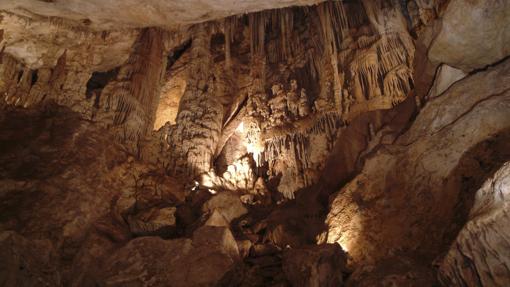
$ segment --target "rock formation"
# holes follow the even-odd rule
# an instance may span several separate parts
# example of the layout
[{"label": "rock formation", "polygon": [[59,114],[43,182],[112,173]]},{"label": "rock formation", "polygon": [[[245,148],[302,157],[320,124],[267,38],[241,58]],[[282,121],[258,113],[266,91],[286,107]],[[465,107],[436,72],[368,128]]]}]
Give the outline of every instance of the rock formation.
[{"label": "rock formation", "polygon": [[507,286],[510,282],[507,221],[508,162],[510,158],[510,29],[510,8],[507,1],[493,0],[354,0],[160,1],[7,0],[0,2],[0,245],[0,286],[480,286]]}]

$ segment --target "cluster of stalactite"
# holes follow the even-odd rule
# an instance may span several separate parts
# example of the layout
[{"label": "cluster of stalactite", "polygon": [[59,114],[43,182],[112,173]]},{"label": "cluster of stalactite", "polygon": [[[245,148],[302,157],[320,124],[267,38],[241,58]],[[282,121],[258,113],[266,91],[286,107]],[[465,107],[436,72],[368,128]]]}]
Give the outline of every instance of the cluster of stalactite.
[{"label": "cluster of stalactite", "polygon": [[[158,103],[161,81],[166,63],[164,40],[167,34],[164,30],[153,28],[147,28],[138,32],[138,39],[134,41],[131,53],[126,62],[110,71],[94,71],[93,58],[86,53],[80,54],[78,50],[65,51],[61,54],[53,67],[43,66],[33,70],[27,65],[15,59],[7,53],[1,53],[0,72],[0,93],[2,97],[1,105],[9,105],[27,108],[48,100],[54,101],[58,104],[69,107],[83,116],[113,130],[119,142],[126,144],[135,155],[139,148],[139,140],[147,136],[152,129],[155,113]],[[106,32],[79,32],[80,37],[92,43],[108,43],[116,41]],[[69,28],[63,23],[52,21],[49,25]],[[98,86],[90,83],[97,81],[97,74],[104,79],[98,80],[105,82]]]},{"label": "cluster of stalactite", "polygon": [[[219,28],[224,35],[224,61],[211,63],[207,58],[211,56],[207,45],[216,31],[202,31],[200,40],[197,34],[193,36],[191,67],[186,91],[182,99],[176,123],[170,130],[169,141],[173,165],[169,168],[175,173],[195,177],[201,174],[211,174],[212,164],[240,122],[244,120],[235,117],[251,117],[245,122],[256,122],[265,142],[265,151],[252,152],[254,139],[245,138],[243,148],[251,153],[257,166],[268,166],[268,180],[279,177],[278,190],[291,199],[296,191],[314,183],[331,146],[334,142],[337,128],[361,113],[381,109],[388,109],[401,102],[408,96],[412,88],[412,71],[414,48],[399,5],[382,5],[381,1],[355,1],[351,2],[329,1],[312,7],[278,9],[227,18],[218,23],[208,23]],[[223,87],[245,78],[250,80],[240,90],[218,91]],[[222,85],[217,80],[213,90],[208,83],[213,74],[222,75],[224,79]],[[248,55],[240,53],[242,47],[249,47]],[[230,94],[230,100],[225,101],[220,94]],[[235,67],[244,63],[249,63],[245,68]],[[199,88],[200,82],[209,89]],[[236,136],[247,137],[249,132]],[[290,87],[280,82],[290,82]],[[299,104],[305,112],[300,113]],[[211,178],[218,177],[212,172]]]},{"label": "cluster of stalactite", "polygon": [[73,80],[82,81],[81,77],[75,77],[77,74],[66,75],[66,52],[60,57],[55,67],[51,68],[42,68],[33,70],[25,66],[14,58],[4,52],[1,56],[0,71],[0,92],[3,98],[2,105],[8,105],[21,106],[25,108],[41,102],[46,99],[52,99],[60,103],[65,104],[67,99],[72,98],[69,96],[65,97],[65,91],[70,90],[69,83],[67,77],[73,78]]},{"label": "cluster of stalactite", "polygon": [[158,29],[150,28],[142,31],[134,47],[134,51],[130,56],[128,60],[120,69],[115,79],[112,81],[101,91],[94,93],[95,101],[98,105],[98,108],[103,111],[97,114],[101,117],[113,117],[112,124],[121,128],[117,135],[122,142],[136,142],[151,131],[153,127],[161,86],[161,80],[165,71],[166,63],[166,58],[164,54],[164,44],[163,44],[165,33]]},{"label": "cluster of stalactite", "polygon": [[[300,178],[301,183],[289,185],[281,181],[280,186],[288,185],[286,196],[290,197],[297,189],[311,184],[315,177],[308,175],[324,157],[334,140],[335,127],[367,111],[390,108],[406,99],[412,88],[412,71],[414,48],[401,7],[397,4],[383,5],[385,1],[328,1],[315,6],[272,10],[228,17],[220,21],[198,24],[190,28],[191,36],[185,72],[180,76],[185,84],[174,126],[169,124],[157,135],[171,155],[163,155],[170,173],[193,177],[212,172],[214,162],[238,124],[247,116],[251,117],[260,129],[269,150],[264,153],[257,148],[255,158],[258,167],[268,163],[270,177],[282,173],[276,156],[284,154],[291,158],[288,178]],[[92,71],[88,62],[68,64],[70,57],[64,52],[54,67],[31,70],[3,53],[0,68],[0,91],[4,99],[3,104],[29,106],[49,97],[82,113],[87,117],[115,130],[119,141],[130,144],[135,152],[139,148],[141,139],[148,135],[153,128],[159,98],[167,70],[167,51],[165,47],[169,33],[155,28],[142,29],[126,62],[109,71]],[[310,138],[302,134],[303,125],[295,122],[307,123],[312,127]],[[246,139],[249,152],[253,153],[253,143],[259,140]],[[108,34],[100,33],[89,37],[108,38]],[[102,85],[91,84],[97,75]],[[298,127],[297,131],[288,130],[287,125]],[[274,130],[288,131],[284,136]],[[420,2],[419,9],[428,5]],[[220,33],[224,40],[216,38]]]},{"label": "cluster of stalactite", "polygon": [[334,144],[339,130],[344,124],[338,112],[333,111],[318,114],[308,126],[284,135],[269,137],[265,142],[265,147],[264,158],[268,163],[268,175],[270,179],[280,177],[280,182],[277,188],[286,198],[291,199],[295,197],[295,192],[316,183],[328,155]]}]

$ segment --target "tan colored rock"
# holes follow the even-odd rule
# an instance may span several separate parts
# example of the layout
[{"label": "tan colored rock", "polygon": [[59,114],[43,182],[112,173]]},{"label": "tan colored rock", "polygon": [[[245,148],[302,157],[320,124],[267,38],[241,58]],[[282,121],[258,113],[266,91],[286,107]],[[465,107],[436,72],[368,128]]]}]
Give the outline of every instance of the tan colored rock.
[{"label": "tan colored rock", "polygon": [[326,287],[343,286],[343,272],[347,271],[346,266],[347,260],[346,255],[342,250],[338,244],[327,244],[307,247],[295,249],[285,249],[283,257],[283,269],[287,278],[294,287]]},{"label": "tan colored rock", "polygon": [[227,227],[227,229],[230,225],[230,222],[226,219],[225,218],[222,213],[219,209],[214,209],[204,224],[204,225],[208,226]]},{"label": "tan colored rock", "polygon": [[204,204],[202,208],[202,212],[214,212],[215,210],[222,215],[229,224],[233,220],[240,217],[249,211],[245,208],[238,195],[232,192],[225,191],[215,195]]},{"label": "tan colored rock", "polygon": [[428,54],[431,61],[438,63],[444,63],[450,66],[467,71],[481,68],[496,63],[510,54],[510,30],[506,28],[510,25],[510,3],[507,1],[491,0],[451,0],[447,6],[446,10],[442,16],[440,32],[433,41]]},{"label": "tan colored rock", "polygon": [[138,34],[137,30],[124,30],[96,32],[86,28],[82,29],[70,25],[64,21],[51,20],[39,18],[32,19],[23,15],[12,14],[4,11],[0,7],[0,30],[4,30],[1,46],[5,47],[4,52],[20,60],[29,67],[33,69],[54,67],[65,50],[69,58],[68,63],[78,68],[93,71],[106,71],[114,68],[126,61]]},{"label": "tan colored rock", "polygon": [[444,286],[510,286],[510,256],[508,252],[510,239],[510,163],[506,162],[491,178],[490,177],[476,193],[474,206],[471,210],[468,222],[460,232],[448,253],[442,261],[439,270],[439,277]]},{"label": "tan colored rock", "polygon": [[238,240],[237,243],[240,255],[243,259],[247,257],[250,253],[251,247],[252,249],[253,243],[249,240]]},{"label": "tan colored rock", "polygon": [[431,87],[427,96],[430,99],[438,96],[442,94],[446,90],[454,83],[459,80],[465,77],[467,74],[460,70],[449,66],[444,64],[437,69],[434,81],[432,87]]},{"label": "tan colored rock", "polygon": [[167,285],[187,287],[194,286],[214,286],[240,257],[236,242],[229,229],[221,227],[214,227],[206,226],[195,231],[192,239],[184,239],[166,240],[156,237],[142,237],[131,241],[106,260],[100,281],[102,285],[109,286],[143,285],[148,284],[155,286],[163,286]]},{"label": "tan colored rock", "polygon": [[481,143],[510,128],[510,82],[508,78],[510,67],[510,61],[505,61],[495,67],[466,78],[456,83],[443,95],[429,102],[423,109],[408,132],[398,139],[395,144],[386,146],[367,160],[361,173],[331,198],[331,208],[326,221],[329,227],[327,242],[338,242],[352,257],[354,262],[361,263],[374,262],[400,252],[408,252],[415,250],[430,252],[430,256],[436,256],[454,223],[455,207],[459,201],[460,185],[459,173],[461,169],[458,162]]},{"label": "tan colored rock", "polygon": [[208,1],[193,0],[189,1],[183,0],[161,1],[163,0],[140,1],[136,0],[132,1],[113,0],[90,2],[85,2],[78,0],[71,0],[66,2],[29,0],[9,0],[0,2],[0,10],[6,10],[14,13],[25,14],[34,18],[41,17],[60,17],[78,22],[85,26],[90,25],[99,29],[110,29],[116,27],[137,27],[162,26],[166,27],[197,23],[239,14],[296,5],[309,5],[321,2],[320,0],[286,0],[277,2],[265,0],[250,1],[246,0],[238,1],[232,0]]}]

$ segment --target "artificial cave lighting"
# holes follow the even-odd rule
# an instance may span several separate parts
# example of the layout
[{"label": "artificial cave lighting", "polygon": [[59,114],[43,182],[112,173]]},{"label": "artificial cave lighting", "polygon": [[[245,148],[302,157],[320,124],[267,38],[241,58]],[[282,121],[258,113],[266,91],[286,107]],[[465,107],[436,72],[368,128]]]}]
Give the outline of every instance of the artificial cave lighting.
[{"label": "artificial cave lighting", "polygon": [[2,286],[171,286],[178,287],[229,286],[245,287],[372,286],[510,286],[510,1],[492,0],[148,0],[126,1],[0,0],[0,281]]}]

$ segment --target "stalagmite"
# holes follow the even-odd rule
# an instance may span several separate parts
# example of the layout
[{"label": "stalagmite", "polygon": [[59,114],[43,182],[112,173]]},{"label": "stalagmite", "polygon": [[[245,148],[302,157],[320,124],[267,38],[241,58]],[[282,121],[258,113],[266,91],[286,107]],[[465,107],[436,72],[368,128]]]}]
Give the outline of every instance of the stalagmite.
[{"label": "stalagmite", "polygon": [[508,286],[510,275],[508,202],[510,171],[510,70],[508,1],[458,0],[216,0],[70,1],[44,0],[0,0],[0,282],[12,286],[164,286],[185,287],[216,286]]},{"label": "stalagmite", "polygon": [[224,110],[219,98],[214,96],[218,87],[211,66],[209,51],[209,36],[206,25],[199,25],[194,32],[191,50],[193,60],[189,72],[189,76],[176,120],[176,125],[171,128],[169,142],[173,165],[171,169],[173,173],[194,177],[211,171],[213,156],[215,152],[221,130]]}]

